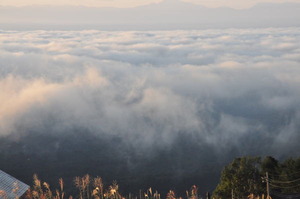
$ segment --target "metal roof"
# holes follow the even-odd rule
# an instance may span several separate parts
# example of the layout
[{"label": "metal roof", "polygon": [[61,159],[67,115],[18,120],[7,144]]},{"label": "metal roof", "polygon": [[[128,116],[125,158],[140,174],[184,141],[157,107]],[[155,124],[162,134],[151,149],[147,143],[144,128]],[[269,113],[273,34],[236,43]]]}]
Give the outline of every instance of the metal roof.
[{"label": "metal roof", "polygon": [[0,199],[9,198],[7,199],[19,197],[23,195],[29,188],[29,186],[6,173],[1,170],[0,171]]}]

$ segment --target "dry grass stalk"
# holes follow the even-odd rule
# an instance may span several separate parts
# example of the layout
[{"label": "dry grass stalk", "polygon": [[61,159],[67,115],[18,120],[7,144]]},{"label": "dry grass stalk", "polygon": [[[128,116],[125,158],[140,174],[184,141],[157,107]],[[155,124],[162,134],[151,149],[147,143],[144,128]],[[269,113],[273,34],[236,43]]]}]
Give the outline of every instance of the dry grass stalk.
[{"label": "dry grass stalk", "polygon": [[4,190],[0,190],[0,198],[7,199],[7,195],[5,191]]},{"label": "dry grass stalk", "polygon": [[176,199],[176,196],[174,191],[172,190],[170,190],[167,194],[166,199]]}]

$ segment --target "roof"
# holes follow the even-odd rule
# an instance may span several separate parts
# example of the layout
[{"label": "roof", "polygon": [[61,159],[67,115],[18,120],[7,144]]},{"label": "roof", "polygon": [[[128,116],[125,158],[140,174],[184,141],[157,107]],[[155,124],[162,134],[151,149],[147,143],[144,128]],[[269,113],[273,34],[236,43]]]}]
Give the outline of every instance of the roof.
[{"label": "roof", "polygon": [[0,199],[9,198],[7,199],[19,197],[23,195],[29,188],[29,186],[6,173],[1,170],[0,171]]}]

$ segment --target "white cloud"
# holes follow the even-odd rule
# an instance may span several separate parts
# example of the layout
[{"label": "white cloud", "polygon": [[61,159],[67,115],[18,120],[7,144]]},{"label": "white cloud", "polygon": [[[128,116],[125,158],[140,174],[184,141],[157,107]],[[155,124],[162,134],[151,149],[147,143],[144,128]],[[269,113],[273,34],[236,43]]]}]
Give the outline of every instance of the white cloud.
[{"label": "white cloud", "polygon": [[[73,127],[83,127],[97,134],[114,134],[127,137],[128,142],[137,143],[143,142],[146,147],[156,142],[163,144],[170,143],[180,133],[185,132],[211,144],[221,146],[237,145],[240,140],[251,138],[254,145],[262,147],[261,142],[267,138],[279,147],[286,147],[286,140],[282,139],[284,129],[290,137],[298,137],[295,125],[299,122],[300,82],[299,55],[300,47],[295,44],[300,42],[299,28],[287,29],[243,29],[188,31],[118,32],[86,31],[53,31],[1,32],[0,47],[0,113],[0,128],[2,136],[30,129],[42,129],[49,117],[55,118],[50,132],[62,133]],[[275,126],[279,128],[269,133]],[[290,118],[283,122],[281,118]],[[298,147],[294,144],[288,147]]]}]

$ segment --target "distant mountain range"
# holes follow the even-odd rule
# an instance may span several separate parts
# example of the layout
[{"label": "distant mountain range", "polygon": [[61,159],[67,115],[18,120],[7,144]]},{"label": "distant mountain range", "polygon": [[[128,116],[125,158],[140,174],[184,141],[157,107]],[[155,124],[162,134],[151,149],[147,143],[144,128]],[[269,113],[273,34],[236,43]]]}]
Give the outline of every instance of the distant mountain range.
[{"label": "distant mountain range", "polygon": [[30,6],[18,7],[4,6],[0,7],[0,29],[12,28],[17,29],[22,29],[22,27],[33,28],[41,28],[54,27],[66,29],[98,28],[107,29],[115,29],[119,30],[128,29],[189,29],[214,28],[237,28],[260,27],[275,27],[300,26],[300,3],[269,3],[259,4],[251,8],[241,10],[224,7],[216,8],[210,8],[190,3],[174,0],[166,0],[161,2],[133,8],[101,8],[78,6]]}]

